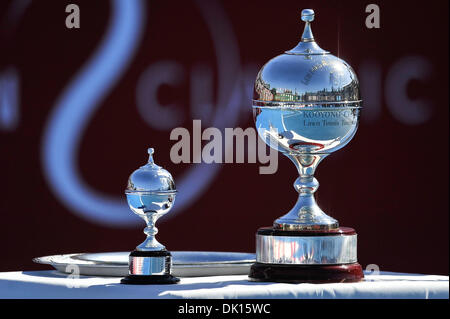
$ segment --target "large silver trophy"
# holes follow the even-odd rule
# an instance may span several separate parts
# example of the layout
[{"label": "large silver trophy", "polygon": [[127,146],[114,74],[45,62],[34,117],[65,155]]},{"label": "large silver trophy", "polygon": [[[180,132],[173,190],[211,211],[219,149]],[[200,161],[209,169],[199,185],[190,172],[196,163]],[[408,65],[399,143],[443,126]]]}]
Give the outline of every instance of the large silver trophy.
[{"label": "large silver trophy", "polygon": [[320,185],[314,176],[317,166],[326,156],[346,146],[356,133],[362,104],[357,77],[350,65],[320,48],[314,39],[311,29],[311,23],[314,19],[314,11],[309,9],[302,10],[301,19],[306,23],[301,40],[296,47],[274,58],[264,65],[257,76],[253,104],[254,118],[259,135],[266,143],[286,156],[296,165],[299,175],[293,186],[299,194],[297,203],[287,214],[275,220],[272,227],[259,229],[257,234],[256,249],[256,263],[251,267],[250,278],[256,281],[302,282],[330,282],[359,281],[364,277],[361,267],[357,262],[357,235],[352,228],[339,227],[338,221],[324,213],[315,201],[314,194]]},{"label": "large silver trophy", "polygon": [[171,275],[172,258],[170,252],[161,244],[157,241],[155,237],[158,231],[155,226],[156,220],[170,211],[175,201],[176,189],[174,181],[170,173],[154,163],[153,156],[154,151],[152,147],[148,149],[149,157],[147,164],[136,170],[130,175],[125,193],[126,193],[128,203],[131,210],[145,221],[148,226],[143,230],[147,236],[144,242],[137,246],[135,250],[129,254],[129,275],[120,282],[126,284],[171,284],[179,282],[179,279]]}]

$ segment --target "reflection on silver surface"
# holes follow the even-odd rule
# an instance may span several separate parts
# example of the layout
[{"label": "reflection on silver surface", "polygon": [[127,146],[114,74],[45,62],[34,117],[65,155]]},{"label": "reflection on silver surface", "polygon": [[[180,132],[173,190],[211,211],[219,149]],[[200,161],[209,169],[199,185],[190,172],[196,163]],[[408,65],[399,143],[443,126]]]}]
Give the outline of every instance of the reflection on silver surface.
[{"label": "reflection on silver surface", "polygon": [[330,54],[316,55],[306,55],[286,54],[286,53],[274,58],[264,65],[257,75],[253,99],[255,103],[267,102],[260,106],[283,106],[287,103],[294,106],[301,104],[316,103],[323,107],[330,106],[348,101],[356,102],[360,101],[359,83],[353,69],[344,61]]},{"label": "reflection on silver surface", "polygon": [[145,241],[135,248],[139,251],[159,251],[166,248],[157,241],[155,237],[159,230],[155,227],[156,220],[170,211],[175,201],[176,189],[174,181],[170,173],[154,163],[153,157],[154,149],[149,147],[148,151],[149,155],[149,159],[147,164],[141,167],[132,173],[129,178],[127,188],[125,192],[129,206],[133,212],[145,220],[147,227],[143,230],[147,237]]},{"label": "reflection on silver surface", "polygon": [[357,234],[352,235],[330,236],[313,236],[309,237],[303,236],[274,236],[256,235],[256,248],[257,262],[279,264],[303,264],[307,265],[314,264],[344,264],[357,262]]},{"label": "reflection on silver surface", "polygon": [[170,274],[171,270],[171,259],[169,256],[161,257],[143,257],[129,256],[129,266],[130,274],[137,275],[159,275]]},{"label": "reflection on silver surface", "polygon": [[319,47],[312,34],[311,23],[314,19],[314,11],[306,8],[302,13],[302,20],[306,23],[301,42],[294,48],[274,58],[264,65],[257,75],[254,90],[253,111],[256,128],[261,138],[271,147],[288,157],[296,165],[299,175],[293,186],[299,193],[298,201],[292,210],[274,222],[274,228],[288,230],[333,229],[340,227],[338,222],[324,213],[317,205],[313,195],[320,184],[314,177],[316,167],[325,157],[347,145],[357,131],[362,103],[357,76],[349,64]]},{"label": "reflection on silver surface", "polygon": [[359,108],[351,107],[330,108],[310,107],[305,108],[285,107],[256,107],[255,121],[258,132],[262,139],[270,146],[286,155],[294,154],[323,153],[330,153],[338,150],[346,145],[353,137],[356,132],[358,124],[360,111]]},{"label": "reflection on silver surface", "polygon": [[128,180],[127,190],[126,188],[127,193],[162,193],[175,193],[176,189],[174,181],[170,173],[154,163],[153,157],[154,149],[149,147],[148,152],[149,156],[148,163],[132,173]]}]

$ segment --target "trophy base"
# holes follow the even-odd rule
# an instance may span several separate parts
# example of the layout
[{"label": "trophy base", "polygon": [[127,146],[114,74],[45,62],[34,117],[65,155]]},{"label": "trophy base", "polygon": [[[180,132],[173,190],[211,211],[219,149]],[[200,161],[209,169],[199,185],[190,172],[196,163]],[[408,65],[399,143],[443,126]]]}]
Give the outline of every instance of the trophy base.
[{"label": "trophy base", "polygon": [[156,284],[175,284],[179,282],[179,278],[175,277],[170,274],[171,270],[171,254],[167,250],[155,251],[143,251],[135,250],[129,254],[129,275],[121,280],[121,284],[147,285]]},{"label": "trophy base", "polygon": [[138,285],[146,285],[159,284],[157,285],[166,284],[174,284],[179,283],[180,279],[171,275],[129,275],[122,279],[121,280],[121,284]]},{"label": "trophy base", "polygon": [[293,283],[331,283],[354,282],[361,281],[364,277],[361,265],[358,263],[338,265],[294,265],[272,264],[257,263],[252,265],[249,276],[251,281],[270,282]]},{"label": "trophy base", "polygon": [[363,280],[364,276],[361,265],[357,262],[356,249],[356,232],[351,228],[342,227],[337,229],[327,230],[295,231],[278,230],[271,228],[262,228],[257,231],[256,254],[256,263],[252,265],[249,276],[250,281],[301,283],[326,283],[355,282]]}]

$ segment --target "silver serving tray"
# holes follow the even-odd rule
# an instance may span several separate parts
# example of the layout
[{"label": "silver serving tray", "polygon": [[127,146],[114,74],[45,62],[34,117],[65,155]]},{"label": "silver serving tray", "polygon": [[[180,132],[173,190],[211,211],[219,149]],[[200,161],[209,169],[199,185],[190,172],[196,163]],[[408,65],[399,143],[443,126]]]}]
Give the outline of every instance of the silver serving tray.
[{"label": "silver serving tray", "polygon": [[[250,269],[251,264],[255,262],[255,254],[231,252],[211,252],[189,251],[171,251],[173,257],[172,264],[172,275],[180,277],[215,276],[224,275],[239,275],[248,274]],[[50,265],[62,273],[73,273],[73,265],[78,266],[80,275],[122,277],[128,275],[128,258],[129,252],[104,252],[100,253],[85,253],[56,255],[33,258],[34,263]]]}]

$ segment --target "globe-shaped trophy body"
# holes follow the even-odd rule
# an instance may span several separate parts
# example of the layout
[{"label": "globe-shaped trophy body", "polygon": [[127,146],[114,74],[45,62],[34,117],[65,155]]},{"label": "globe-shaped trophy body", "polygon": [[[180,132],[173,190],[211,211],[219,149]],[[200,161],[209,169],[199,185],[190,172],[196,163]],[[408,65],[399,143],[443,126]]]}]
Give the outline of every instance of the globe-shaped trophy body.
[{"label": "globe-shaped trophy body", "polygon": [[256,127],[261,137],[272,147],[284,154],[331,153],[345,146],[355,134],[357,129],[361,104],[357,77],[351,67],[344,61],[330,54],[313,54],[303,55],[291,53],[285,53],[269,61],[259,72],[256,81],[254,99],[254,108]]},{"label": "globe-shaped trophy body", "polygon": [[296,47],[272,59],[263,66],[257,76],[254,89],[253,106],[255,124],[260,137],[271,147],[277,150],[292,160],[298,169],[299,176],[293,185],[299,193],[299,198],[294,208],[287,214],[274,222],[274,228],[285,230],[337,229],[339,225],[337,221],[324,213],[315,202],[314,193],[319,185],[314,176],[315,169],[322,159],[331,153],[347,145],[356,133],[362,104],[357,76],[349,64],[319,47],[313,37],[310,24],[314,19],[314,12],[310,10],[302,10],[302,16],[305,26],[301,41]]},{"label": "globe-shaped trophy body", "polygon": [[161,216],[169,212],[174,202],[176,191],[175,184],[170,173],[154,163],[150,163],[133,172],[129,178],[126,193],[128,203],[133,212],[141,217],[151,214],[155,214]]}]

